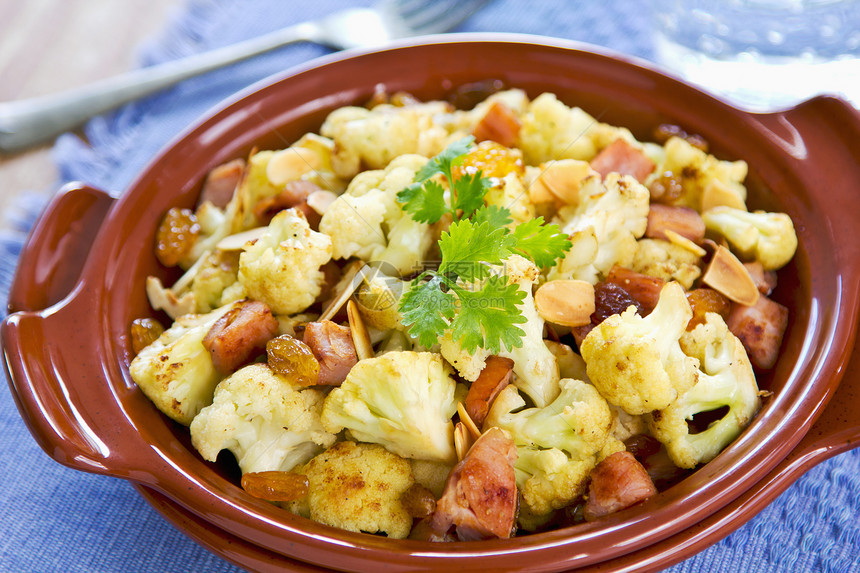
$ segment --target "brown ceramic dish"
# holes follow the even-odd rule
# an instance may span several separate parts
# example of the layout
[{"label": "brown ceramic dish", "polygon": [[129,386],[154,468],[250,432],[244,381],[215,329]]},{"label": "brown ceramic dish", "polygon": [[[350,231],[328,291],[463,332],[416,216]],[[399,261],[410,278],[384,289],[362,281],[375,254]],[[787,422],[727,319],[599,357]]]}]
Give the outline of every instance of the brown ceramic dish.
[{"label": "brown ceramic dish", "polygon": [[[854,351],[860,301],[860,242],[851,240],[860,208],[860,113],[838,99],[820,97],[783,112],[759,115],[738,110],[643,65],[562,42],[527,36],[469,36],[428,39],[375,52],[337,54],[244,92],[181,136],[149,165],[119,201],[84,185],[69,185],[47,209],[22,254],[2,332],[6,366],[20,411],[43,449],[60,463],[85,471],[127,478],[174,524],[221,556],[254,570],[505,570],[649,571],[679,561],[728,534],[760,510],[813,464],[860,444],[860,419],[850,405],[860,403],[860,354]],[[494,78],[536,94],[548,90],[608,123],[630,127],[642,139],[657,125],[668,121],[707,138],[718,157],[746,159],[750,166],[751,207],[787,211],[795,222],[801,243],[795,261],[781,272],[777,299],[791,308],[791,320],[777,368],[760,384],[774,393],[748,430],[716,459],[685,480],[642,505],[586,525],[509,540],[435,545],[348,533],[305,520],[245,495],[227,466],[205,463],[189,445],[187,430],[170,422],[137,390],[128,373],[130,320],[150,313],[143,287],[146,274],[166,275],[152,255],[153,234],[160,217],[170,206],[192,206],[206,172],[222,161],[246,155],[252,147],[278,148],[317,128],[328,110],[368,99],[378,81],[425,99],[444,97],[454,86]]]}]

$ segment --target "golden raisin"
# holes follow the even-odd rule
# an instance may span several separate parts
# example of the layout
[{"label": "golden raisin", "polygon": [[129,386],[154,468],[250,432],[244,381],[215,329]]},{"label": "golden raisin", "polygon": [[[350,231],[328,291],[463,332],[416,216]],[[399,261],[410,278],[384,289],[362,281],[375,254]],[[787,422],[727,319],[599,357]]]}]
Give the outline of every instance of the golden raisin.
[{"label": "golden raisin", "polygon": [[255,497],[269,501],[275,501],[284,502],[297,500],[307,496],[309,489],[308,478],[304,475],[291,472],[277,471],[266,471],[262,472],[249,472],[242,475],[241,486],[246,492]]},{"label": "golden raisin", "polygon": [[654,131],[654,138],[658,143],[663,144],[672,137],[678,137],[686,140],[691,145],[707,153],[709,147],[707,141],[701,136],[697,134],[689,134],[678,125],[668,124],[660,124]]},{"label": "golden raisin", "polygon": [[483,176],[501,178],[512,172],[522,175],[524,171],[521,151],[514,149],[508,148],[492,140],[487,140],[479,143],[469,151],[460,165],[453,170],[454,177],[459,177],[466,173],[470,174],[480,170]]},{"label": "golden raisin", "polygon": [[705,323],[705,316],[707,312],[714,312],[721,315],[726,320],[731,310],[731,301],[720,293],[713,289],[707,288],[697,288],[687,292],[687,299],[691,306],[693,313],[693,317],[689,322],[687,326],[687,330],[691,330],[699,324]]},{"label": "golden raisin", "polygon": [[142,318],[133,320],[130,327],[132,348],[136,355],[144,348],[156,340],[165,330],[161,323],[158,320],[150,318]]},{"label": "golden raisin", "polygon": [[416,482],[403,493],[400,498],[400,502],[409,515],[419,519],[429,517],[435,511],[436,505],[436,499],[432,492],[425,487]]},{"label": "golden raisin", "polygon": [[289,378],[301,385],[313,385],[317,383],[319,376],[320,366],[319,362],[308,345],[303,342],[288,335],[282,335],[268,341],[266,347],[268,358],[268,365],[275,373]]},{"label": "golden raisin", "polygon": [[670,205],[676,202],[684,193],[684,189],[680,178],[670,171],[666,171],[649,184],[649,189],[652,201],[658,203]]},{"label": "golden raisin", "polygon": [[190,209],[182,209],[173,207],[168,211],[158,228],[156,235],[155,255],[164,266],[175,266],[191,251],[200,233],[200,227],[196,217]]}]

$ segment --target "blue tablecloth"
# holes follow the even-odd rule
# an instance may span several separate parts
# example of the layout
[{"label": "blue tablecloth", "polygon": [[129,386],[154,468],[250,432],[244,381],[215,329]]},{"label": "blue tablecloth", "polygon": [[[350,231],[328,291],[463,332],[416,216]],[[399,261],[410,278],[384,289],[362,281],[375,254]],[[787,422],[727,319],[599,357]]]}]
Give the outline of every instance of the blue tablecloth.
[{"label": "blue tablecloth", "polygon": [[[125,572],[238,571],[235,567],[195,544],[161,517],[125,481],[69,470],[54,462],[38,448],[18,414],[7,385],[0,385],[0,546],[0,572]],[[777,572],[819,571],[843,573],[860,569],[860,450],[854,450],[816,466],[749,523],[713,547],[671,568],[674,573],[708,571]],[[324,47],[306,44],[292,46],[192,81],[89,122],[86,131],[90,145],[69,134],[58,139],[54,150],[62,181],[79,180],[120,193],[163,144],[215,104],[237,90],[280,70],[328,52]],[[462,25],[458,31],[496,31],[536,33],[584,41],[645,58],[652,57],[651,23],[648,4],[633,0],[594,2],[497,0]],[[278,0],[190,0],[183,12],[166,25],[164,32],[141,48],[141,66],[217,47],[360,2],[325,0],[286,3]],[[52,190],[37,190],[4,215],[12,229],[0,235],[0,295],[5,301],[12,272],[25,235]]]}]

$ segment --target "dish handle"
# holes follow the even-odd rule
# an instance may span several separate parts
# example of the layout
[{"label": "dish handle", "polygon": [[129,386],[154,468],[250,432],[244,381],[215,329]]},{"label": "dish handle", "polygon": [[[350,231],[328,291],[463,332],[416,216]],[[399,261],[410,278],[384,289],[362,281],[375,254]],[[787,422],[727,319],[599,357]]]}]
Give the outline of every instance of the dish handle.
[{"label": "dish handle", "polygon": [[[833,96],[817,96],[785,111],[760,115],[757,120],[771,133],[771,138],[793,156],[815,167],[809,170],[817,175],[816,187],[827,191],[832,198],[823,214],[837,246],[836,268],[843,283],[853,289],[860,279],[860,243],[842,240],[855,232],[857,208],[860,204],[856,180],[850,177],[860,163],[860,155],[856,143],[860,137],[860,111],[844,100]],[[777,477],[771,484],[784,488],[811,467],[841,452],[860,446],[860,411],[856,407],[860,399],[860,304],[845,304],[841,309],[843,328],[848,330],[847,358],[840,383],[821,409],[807,434],[776,470]],[[826,133],[839,144],[832,147],[813,146],[814,134]],[[834,154],[834,149],[844,150]]]},{"label": "dish handle", "polygon": [[115,199],[103,191],[81,183],[73,182],[62,187],[42,213],[31,231],[26,244],[21,252],[17,269],[10,290],[7,309],[9,313],[42,310],[58,302],[70,292],[79,279],[82,267],[104,219]]},{"label": "dish handle", "polygon": [[[14,399],[28,428],[43,450],[60,463],[78,469],[100,473],[112,473],[104,462],[110,454],[109,449],[87,421],[78,388],[97,387],[98,370],[92,372],[93,384],[67,383],[61,373],[69,368],[61,362],[74,358],[57,350],[58,340],[73,341],[83,348],[92,344],[83,334],[82,325],[64,318],[65,300],[87,299],[86,286],[81,279],[85,262],[103,221],[115,200],[105,192],[83,184],[73,183],[63,187],[47,207],[34,227],[22,252],[10,291],[8,306],[9,314],[0,327],[5,368]],[[83,351],[77,354],[82,362],[87,354]]]}]

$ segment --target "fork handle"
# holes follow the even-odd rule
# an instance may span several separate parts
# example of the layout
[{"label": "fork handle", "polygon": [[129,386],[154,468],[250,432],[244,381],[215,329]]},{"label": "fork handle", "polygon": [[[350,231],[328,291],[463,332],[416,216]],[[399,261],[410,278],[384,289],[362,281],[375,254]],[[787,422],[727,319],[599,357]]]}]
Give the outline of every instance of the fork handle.
[{"label": "fork handle", "polygon": [[181,81],[291,43],[303,41],[320,42],[318,28],[312,23],[306,22],[277,30],[261,36],[210,51],[117,75],[82,87],[55,94],[17,101],[0,103],[0,151],[7,152],[18,151],[45,141],[77,126],[92,117],[134,100],[171,86]]}]

